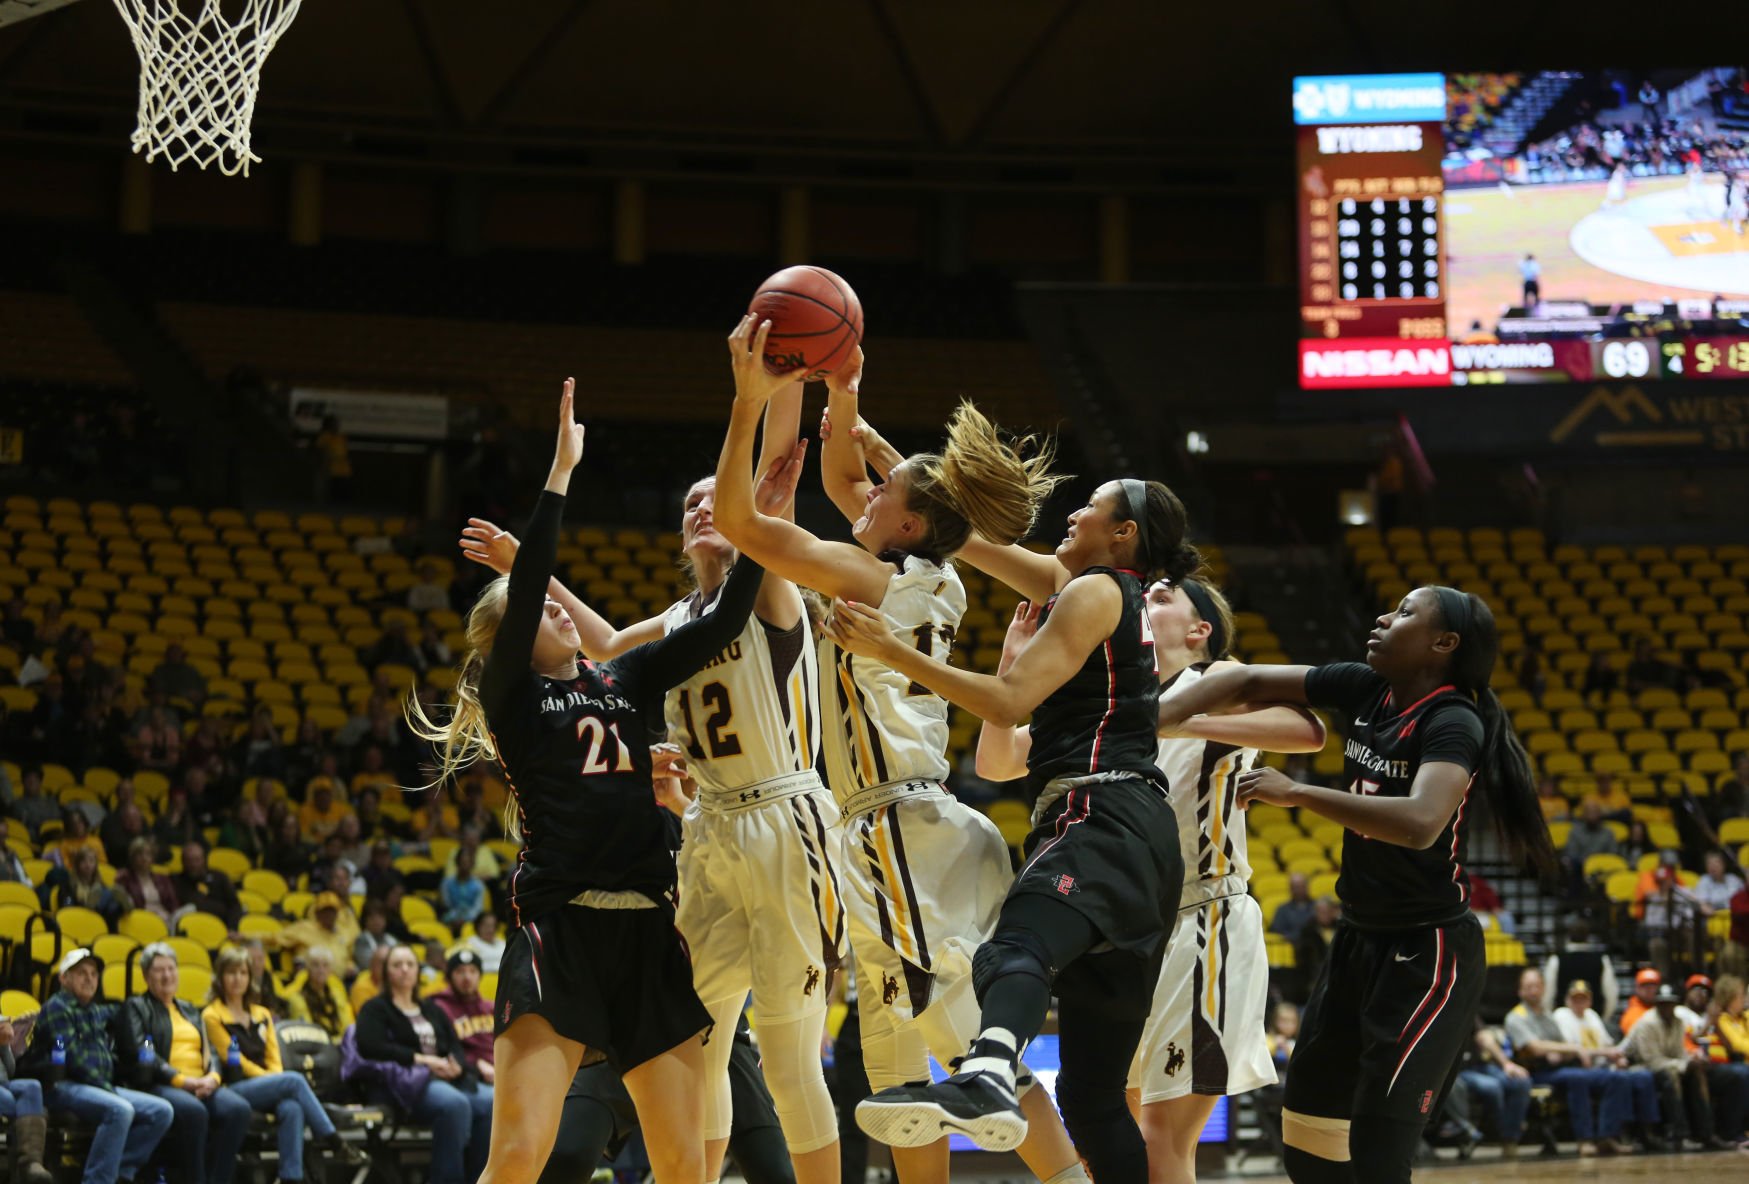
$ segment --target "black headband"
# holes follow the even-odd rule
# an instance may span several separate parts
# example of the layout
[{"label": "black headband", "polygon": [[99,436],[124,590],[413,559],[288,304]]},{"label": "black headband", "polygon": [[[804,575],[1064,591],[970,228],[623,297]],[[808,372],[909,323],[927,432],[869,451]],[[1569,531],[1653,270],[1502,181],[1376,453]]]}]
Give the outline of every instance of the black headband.
[{"label": "black headband", "polygon": [[1462,638],[1468,633],[1473,620],[1473,612],[1469,594],[1444,586],[1435,586],[1435,591],[1447,628],[1456,633]]},{"label": "black headband", "polygon": [[1147,490],[1144,481],[1132,478],[1120,479],[1120,485],[1125,495],[1128,517],[1137,524],[1137,548],[1135,558],[1135,568],[1145,573],[1149,570],[1146,562],[1149,552],[1147,522]]},{"label": "black headband", "polygon": [[1184,591],[1195,607],[1201,619],[1210,624],[1211,630],[1206,645],[1207,658],[1211,661],[1219,661],[1226,657],[1229,639],[1226,635],[1221,616],[1210,592],[1201,582],[1190,578],[1177,581],[1177,586]]}]

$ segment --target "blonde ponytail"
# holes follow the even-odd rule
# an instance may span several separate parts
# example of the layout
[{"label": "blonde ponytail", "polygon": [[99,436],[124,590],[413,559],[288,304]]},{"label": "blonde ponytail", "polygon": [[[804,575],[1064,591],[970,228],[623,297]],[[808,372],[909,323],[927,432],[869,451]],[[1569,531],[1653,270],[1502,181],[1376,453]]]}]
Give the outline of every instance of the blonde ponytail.
[{"label": "blonde ponytail", "polygon": [[939,454],[924,454],[910,458],[909,508],[923,517],[928,528],[927,550],[945,558],[963,547],[972,531],[1001,546],[1025,539],[1049,494],[1067,478],[1049,472],[1055,451],[1053,440],[1033,434],[1006,441],[995,424],[968,401],[961,401],[949,423],[947,443]]}]

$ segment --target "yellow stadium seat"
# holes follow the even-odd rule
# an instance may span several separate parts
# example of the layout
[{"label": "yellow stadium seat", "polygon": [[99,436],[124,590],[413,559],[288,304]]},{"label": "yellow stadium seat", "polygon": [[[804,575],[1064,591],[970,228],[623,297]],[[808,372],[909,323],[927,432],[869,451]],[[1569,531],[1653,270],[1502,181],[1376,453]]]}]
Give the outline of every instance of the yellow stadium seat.
[{"label": "yellow stadium seat", "polygon": [[100,914],[90,909],[74,905],[62,907],[55,915],[55,920],[68,944],[88,947],[100,935],[109,931],[108,924]]},{"label": "yellow stadium seat", "polygon": [[145,977],[137,963],[130,964],[118,962],[105,964],[101,981],[103,995],[109,1000],[120,1001],[132,995],[144,993],[146,989]]},{"label": "yellow stadium seat", "polygon": [[228,932],[224,921],[219,917],[203,912],[185,913],[177,922],[177,933],[194,941],[208,951],[217,951],[226,941]]},{"label": "yellow stadium seat", "polygon": [[247,912],[240,918],[237,931],[245,937],[261,937],[276,933],[284,927],[284,922],[277,918],[261,913]]},{"label": "yellow stadium seat", "polygon": [[38,1013],[41,1005],[35,997],[27,992],[15,989],[7,989],[0,993],[0,1013],[15,1020]]},{"label": "yellow stadium seat", "polygon": [[142,945],[168,937],[169,931],[163,919],[156,914],[144,909],[136,908],[120,917],[116,926],[116,932],[129,936]]},{"label": "yellow stadium seat", "polygon": [[403,897],[400,908],[402,920],[410,927],[419,922],[438,920],[435,909],[429,902],[420,897],[409,894]]},{"label": "yellow stadium seat", "polygon": [[108,933],[99,936],[92,944],[90,948],[107,965],[123,961],[136,950],[140,949],[142,944],[131,937],[120,933]]},{"label": "yellow stadium seat", "polygon": [[279,903],[287,894],[289,887],[283,877],[277,873],[266,869],[250,869],[243,877],[242,887],[265,898],[270,905]]},{"label": "yellow stadium seat", "polygon": [[1583,866],[1583,874],[1588,877],[1618,873],[1627,869],[1626,861],[1619,855],[1611,853],[1597,853],[1587,857]]},{"label": "yellow stadium seat", "polygon": [[315,898],[315,894],[307,891],[295,890],[286,893],[279,903],[281,910],[287,915],[295,919],[302,918],[306,916]]},{"label": "yellow stadium seat", "polygon": [[39,911],[39,899],[34,889],[24,884],[13,881],[0,882],[0,906],[16,906],[24,908],[33,913]]},{"label": "yellow stadium seat", "polygon": [[447,950],[454,942],[454,936],[447,926],[438,920],[422,920],[407,923],[410,932],[425,939],[439,942]]},{"label": "yellow stadium seat", "polygon": [[210,1001],[213,976],[210,967],[191,965],[184,960],[179,967],[179,982],[176,994],[177,998],[201,1008]]},{"label": "yellow stadium seat", "polygon": [[222,873],[231,879],[234,884],[240,882],[252,868],[248,856],[237,849],[225,847],[215,847],[208,854],[208,864],[211,869]]}]

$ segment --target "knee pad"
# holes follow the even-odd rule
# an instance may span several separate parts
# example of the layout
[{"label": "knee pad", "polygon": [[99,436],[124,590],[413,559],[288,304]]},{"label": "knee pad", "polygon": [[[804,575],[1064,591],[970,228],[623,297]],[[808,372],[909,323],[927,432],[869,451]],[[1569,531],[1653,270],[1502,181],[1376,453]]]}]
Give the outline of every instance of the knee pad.
[{"label": "knee pad", "polygon": [[1321,1117],[1284,1109],[1282,1113],[1282,1136],[1285,1152],[1305,1161],[1304,1175],[1289,1164],[1289,1177],[1295,1181],[1350,1181],[1354,1179],[1350,1162],[1350,1122],[1346,1119]]},{"label": "knee pad", "polygon": [[759,1046],[763,1071],[789,1151],[801,1155],[829,1145],[838,1139],[838,1116],[824,1078],[820,1050],[824,1027],[824,1011],[798,1020],[779,1024],[761,1024],[759,1031]]},{"label": "knee pad", "polygon": [[972,957],[972,978],[975,997],[982,1003],[990,985],[998,978],[1011,974],[1020,974],[1039,979],[1048,988],[1052,982],[1050,953],[1042,940],[1028,929],[1015,929],[1000,932],[979,946]]}]

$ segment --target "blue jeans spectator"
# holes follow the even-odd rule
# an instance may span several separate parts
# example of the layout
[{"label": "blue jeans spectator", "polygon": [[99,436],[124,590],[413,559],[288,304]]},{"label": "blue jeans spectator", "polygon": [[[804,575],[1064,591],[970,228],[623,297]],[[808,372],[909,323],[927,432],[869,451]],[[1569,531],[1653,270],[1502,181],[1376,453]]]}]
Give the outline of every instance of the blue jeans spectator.
[{"label": "blue jeans spectator", "polygon": [[43,1092],[48,1109],[68,1113],[83,1121],[97,1125],[82,1177],[83,1184],[115,1184],[120,1174],[132,1180],[150,1158],[171,1125],[174,1113],[168,1103],[151,1094],[118,1087],[112,1091],[85,1084],[63,1081],[51,1085]]},{"label": "blue jeans spectator", "polygon": [[1476,1104],[1486,1117],[1487,1124],[1505,1144],[1517,1144],[1522,1136],[1532,1085],[1530,1077],[1512,1077],[1496,1064],[1488,1064],[1479,1068],[1463,1070],[1460,1075]]},{"label": "blue jeans spectator", "polygon": [[433,1144],[429,1184],[475,1184],[484,1166],[490,1141],[493,1088],[480,1083],[472,1093],[464,1092],[448,1082],[433,1078],[413,1112],[413,1118],[433,1129]]},{"label": "blue jeans spectator", "polygon": [[8,1119],[45,1114],[41,1081],[25,1078],[10,1080],[4,1083],[4,1088],[0,1088],[0,1116]]},{"label": "blue jeans spectator", "polygon": [[174,1178],[196,1184],[232,1184],[252,1115],[250,1104],[227,1087],[221,1086],[204,1100],[176,1085],[156,1085],[151,1091],[171,1106],[175,1114],[172,1157],[177,1167]]},{"label": "blue jeans spectator", "polygon": [[[1633,1101],[1628,1074],[1608,1069],[1565,1066],[1559,1068],[1534,1070],[1532,1081],[1563,1091],[1574,1137],[1581,1142],[1590,1142],[1598,1138],[1614,1138],[1620,1134]],[[1594,1099],[1598,1102],[1595,1121],[1592,1112]]]},{"label": "blue jeans spectator", "polygon": [[1645,1131],[1658,1131],[1661,1121],[1661,1111],[1656,1077],[1649,1069],[1640,1068],[1616,1070],[1617,1074],[1628,1079],[1628,1088],[1631,1101],[1630,1110],[1631,1121]]},{"label": "blue jeans spectator", "polygon": [[235,1082],[227,1088],[246,1101],[253,1111],[276,1114],[280,1179],[289,1183],[303,1179],[304,1130],[307,1126],[318,1139],[325,1139],[333,1135],[336,1129],[303,1076],[293,1072],[281,1072]]}]

